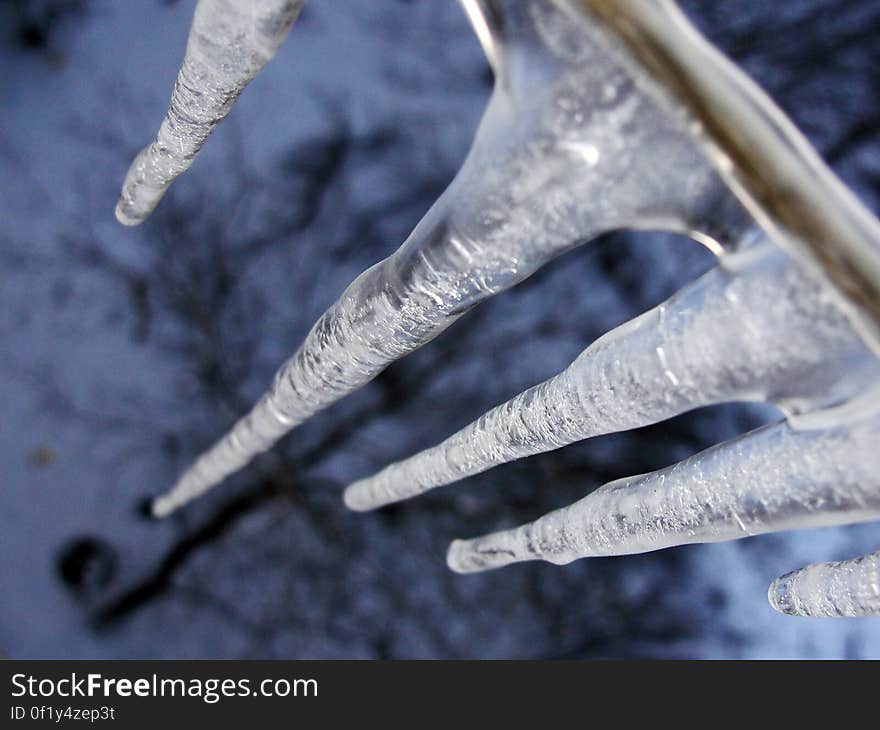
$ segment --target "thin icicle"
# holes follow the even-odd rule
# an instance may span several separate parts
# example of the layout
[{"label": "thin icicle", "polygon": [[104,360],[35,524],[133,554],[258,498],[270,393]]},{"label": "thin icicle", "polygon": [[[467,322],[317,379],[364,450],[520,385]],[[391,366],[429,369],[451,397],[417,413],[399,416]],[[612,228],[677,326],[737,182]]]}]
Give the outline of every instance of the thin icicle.
[{"label": "thin icicle", "polygon": [[790,615],[810,617],[845,617],[880,616],[880,551],[847,561],[814,564],[780,577],[772,583],[768,592],[769,602],[777,611]]},{"label": "thin icicle", "polygon": [[127,173],[116,209],[116,218],[125,225],[136,225],[144,221],[157,205],[174,179],[188,168],[217,124],[226,117],[241,92],[275,54],[303,6],[305,0],[198,0],[183,63],[175,84],[168,110],[155,140],[138,154]]},{"label": "thin icicle", "polygon": [[880,452],[877,447],[880,430],[880,415],[855,424],[817,431],[797,431],[785,423],[770,426],[708,450],[658,472],[611,482],[573,505],[554,511],[527,525],[471,540],[457,540],[449,547],[448,565],[457,572],[474,572],[529,560],[544,560],[561,565],[583,557],[624,555],[695,543],[721,541],[784,530],[857,523],[880,518]]},{"label": "thin icicle", "polygon": [[756,399],[779,402],[792,411],[831,405],[857,393],[879,373],[873,358],[848,323],[844,314],[823,294],[822,286],[771,244],[733,255],[722,265],[679,292],[666,303],[597,340],[564,372],[500,405],[442,443],[353,484],[344,494],[347,506],[362,511],[410,497],[516,459],[554,449],[585,438],[648,425],[698,407],[726,401]]},{"label": "thin icicle", "polygon": [[372,379],[389,364],[433,339],[475,304],[518,283],[559,254],[610,229],[649,225],[682,231],[710,230],[721,240],[733,240],[745,226],[743,211],[693,142],[685,119],[668,115],[628,77],[591,28],[570,22],[550,0],[511,4],[505,31],[526,36],[523,51],[536,56],[529,65],[505,68],[503,58],[495,58],[505,82],[497,84],[470,153],[455,180],[397,252],[358,277],[314,327],[298,351],[279,372],[270,391],[152,507],[162,517],[207,490],[244,465],[295,426]]}]

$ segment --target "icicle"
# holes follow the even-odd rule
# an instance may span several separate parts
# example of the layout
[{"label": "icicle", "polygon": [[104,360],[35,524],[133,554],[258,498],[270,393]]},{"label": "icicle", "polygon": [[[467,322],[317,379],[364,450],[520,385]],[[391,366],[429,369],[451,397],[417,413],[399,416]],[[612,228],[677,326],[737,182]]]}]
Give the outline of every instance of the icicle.
[{"label": "icicle", "polygon": [[362,511],[401,500],[518,458],[552,450],[578,440],[655,423],[694,408],[727,401],[752,399],[775,401],[795,412],[832,404],[858,392],[880,374],[873,357],[849,325],[844,314],[823,293],[823,287],[774,246],[768,243],[727,257],[724,264],[682,290],[664,304],[597,340],[566,371],[502,404],[435,447],[411,457],[349,487],[345,495],[346,505]]},{"label": "icicle", "polygon": [[474,572],[528,560],[544,560],[561,565],[583,557],[621,555],[645,552],[686,544],[721,541],[777,531],[863,522],[880,518],[880,453],[876,447],[880,433],[880,415],[855,424],[822,430],[798,431],[785,423],[770,426],[708,450],[668,468],[652,473],[609,483],[571,506],[554,511],[530,524],[475,539],[453,542],[448,553],[448,565],[457,572]]},{"label": "icicle", "polygon": [[653,226],[680,231],[711,231],[711,240],[734,240],[746,225],[744,212],[693,143],[686,119],[667,114],[629,78],[592,28],[572,22],[549,0],[510,4],[504,32],[521,35],[520,53],[532,55],[528,63],[506,65],[503,52],[493,58],[499,79],[469,155],[454,181],[398,251],[360,276],[317,323],[293,358],[280,369],[272,388],[234,428],[187,471],[170,492],[153,503],[154,514],[163,516],[212,487],[310,416],[374,378],[385,366],[433,339],[475,304],[523,280],[550,260],[580,242],[617,228]]},{"label": "icicle", "polygon": [[138,154],[128,171],[116,209],[116,218],[125,225],[136,225],[144,221],[154,209],[174,179],[187,169],[216,125],[226,117],[241,92],[275,54],[306,0],[198,0],[184,60],[175,85],[167,113],[155,140]]},{"label": "icicle", "polygon": [[880,551],[854,559],[811,565],[778,578],[770,586],[768,597],[773,608],[785,614],[812,617],[841,617],[880,616]]}]

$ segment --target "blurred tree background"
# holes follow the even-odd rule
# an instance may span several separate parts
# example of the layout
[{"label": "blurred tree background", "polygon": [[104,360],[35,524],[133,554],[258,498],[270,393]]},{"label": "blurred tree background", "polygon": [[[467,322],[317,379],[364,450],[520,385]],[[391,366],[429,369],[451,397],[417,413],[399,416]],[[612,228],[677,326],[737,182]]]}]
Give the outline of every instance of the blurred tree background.
[{"label": "blurred tree background", "polygon": [[[875,548],[869,527],[819,531],[557,566],[526,564],[479,576],[454,576],[443,564],[448,541],[527,521],[612,479],[658,468],[776,416],[745,405],[707,409],[632,433],[604,437],[502,467],[426,497],[366,515],[349,514],[339,498],[346,483],[442,439],[495,404],[558,371],[600,334],[665,299],[714,263],[708,253],[685,239],[656,235],[614,235],[560,259],[522,285],[470,313],[441,337],[301,428],[214,494],[161,524],[145,519],[143,507],[250,405],[317,318],[357,274],[394,250],[456,173],[491,88],[491,75],[459,6],[452,0],[312,0],[284,47],[144,227],[124,230],[112,217],[118,188],[132,155],[156,132],[183,52],[193,3],[188,0],[5,0],[0,3],[0,334],[0,453],[2,536],[0,571],[0,648],[12,657],[562,658],[623,657],[860,656],[880,654],[880,632],[874,622],[807,622],[774,615],[764,597],[770,579],[809,561],[840,558]],[[682,4],[707,35],[748,70],[787,110],[834,167],[875,212],[880,208],[878,5],[874,0],[745,0],[739,3],[691,1]]]}]

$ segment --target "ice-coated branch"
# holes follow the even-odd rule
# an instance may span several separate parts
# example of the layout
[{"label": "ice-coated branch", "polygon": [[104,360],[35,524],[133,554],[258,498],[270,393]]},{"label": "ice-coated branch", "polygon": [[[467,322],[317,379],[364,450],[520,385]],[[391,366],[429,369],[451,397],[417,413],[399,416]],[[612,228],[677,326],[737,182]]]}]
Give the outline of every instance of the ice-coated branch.
[{"label": "ice-coated branch", "polygon": [[306,0],[198,0],[183,63],[177,78],[166,115],[154,140],[137,155],[126,176],[116,208],[116,218],[125,225],[136,225],[144,221],[157,205],[172,182],[189,167],[216,125],[226,117],[241,92],[275,54],[303,6]]},{"label": "ice-coated branch", "polygon": [[828,405],[856,393],[878,373],[872,357],[837,306],[824,295],[820,284],[766,240],[760,245],[728,257],[725,263],[682,290],[661,306],[601,337],[562,373],[500,405],[437,446],[389,466],[373,476],[353,484],[345,493],[347,506],[361,511],[404,499],[522,457],[552,450],[581,439],[651,424],[695,408],[726,401],[758,399],[779,402],[791,412]]},{"label": "ice-coated branch", "polygon": [[447,561],[456,572],[474,572],[529,560],[544,560],[561,565],[583,557],[624,555],[695,543],[721,541],[778,531],[864,522],[880,518],[880,452],[877,447],[880,430],[880,415],[850,425],[818,430],[794,430],[787,422],[764,428],[708,450],[660,471],[609,483],[574,504],[545,515],[533,523],[470,540],[457,540],[450,546]]},{"label": "ice-coated branch", "polygon": [[746,216],[693,142],[686,119],[669,114],[635,84],[589,26],[571,23],[552,0],[509,3],[503,32],[524,37],[520,53],[535,56],[503,68],[467,159],[458,175],[399,250],[358,277],[316,324],[296,354],[280,370],[271,389],[241,421],[182,476],[170,493],[155,500],[152,511],[161,517],[212,487],[312,415],[371,380],[390,363],[432,340],[472,306],[518,283],[559,254],[606,231],[626,227],[654,227],[679,231],[710,230],[716,241],[727,242],[741,235]]},{"label": "ice-coated branch", "polygon": [[772,583],[768,592],[769,602],[777,611],[790,615],[810,617],[843,617],[880,616],[880,551],[857,558],[838,562],[814,564],[780,577]]}]

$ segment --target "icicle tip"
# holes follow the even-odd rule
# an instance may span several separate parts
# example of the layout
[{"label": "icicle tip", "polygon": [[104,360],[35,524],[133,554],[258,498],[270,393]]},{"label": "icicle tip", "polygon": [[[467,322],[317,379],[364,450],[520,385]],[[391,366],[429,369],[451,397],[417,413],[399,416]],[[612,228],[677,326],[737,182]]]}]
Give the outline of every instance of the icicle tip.
[{"label": "icicle tip", "polygon": [[345,489],[343,496],[343,500],[346,507],[351,510],[357,512],[364,512],[372,510],[377,506],[371,501],[368,493],[356,482]]},{"label": "icicle tip", "polygon": [[115,217],[120,224],[131,227],[141,224],[146,219],[143,217],[133,217],[126,213],[126,203],[124,199],[120,198],[115,207]]},{"label": "icicle tip", "polygon": [[792,600],[791,584],[791,578],[795,573],[789,573],[774,580],[770,585],[768,589],[768,600],[773,609],[778,612],[786,615],[795,616],[799,614]]},{"label": "icicle tip", "polygon": [[[448,568],[457,574],[469,574],[502,567],[523,559],[515,556],[513,551],[501,548],[495,549],[491,542],[487,542],[487,538],[478,538],[473,540],[454,539],[448,548],[446,560]],[[488,536],[488,540],[492,540],[492,536]]]},{"label": "icicle tip", "polygon": [[467,561],[465,558],[467,551],[465,547],[465,541],[461,540],[453,540],[448,549],[446,559],[447,567],[455,573],[463,574],[473,571],[467,569]]},{"label": "icicle tip", "polygon": [[175,511],[180,505],[177,504],[166,495],[158,497],[152,501],[150,509],[152,516],[156,519],[162,519],[168,516]]}]

